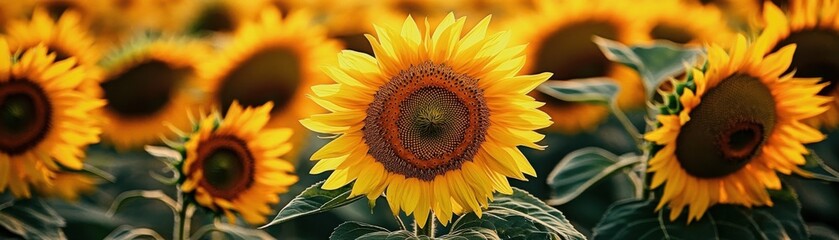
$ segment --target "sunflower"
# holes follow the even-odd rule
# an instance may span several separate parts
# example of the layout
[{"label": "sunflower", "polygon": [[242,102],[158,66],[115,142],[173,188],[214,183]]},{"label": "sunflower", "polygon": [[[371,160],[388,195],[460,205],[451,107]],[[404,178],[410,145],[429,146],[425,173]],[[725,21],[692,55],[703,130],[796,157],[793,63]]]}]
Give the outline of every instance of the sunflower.
[{"label": "sunflower", "polygon": [[18,20],[9,24],[6,30],[10,48],[13,52],[19,49],[25,49],[44,44],[50,53],[56,53],[56,62],[71,57],[77,58],[78,65],[88,68],[86,77],[79,86],[80,90],[90,93],[96,93],[99,71],[97,64],[100,58],[100,50],[95,44],[94,38],[87,33],[87,28],[82,25],[80,14],[73,10],[64,11],[55,22],[44,8],[37,8],[29,21]]},{"label": "sunflower", "polygon": [[269,0],[253,0],[249,1],[229,0],[212,0],[206,2],[199,6],[195,14],[191,14],[192,18],[184,32],[200,33],[209,32],[217,32],[232,33],[241,24],[248,21],[252,21],[258,18],[260,13],[261,9],[273,6]]},{"label": "sunflower", "polygon": [[340,41],[346,49],[372,54],[372,49],[363,35],[375,30],[371,27],[376,15],[374,2],[359,0],[335,1],[326,0],[308,1],[298,1],[284,1],[284,4],[293,6],[292,9],[307,9],[312,14],[316,24],[322,25],[327,29],[329,37]]},{"label": "sunflower", "polygon": [[[258,106],[273,100],[275,107],[271,111],[271,119],[267,126],[293,127],[294,132],[304,132],[297,122],[301,118],[317,112],[317,106],[306,98],[311,86],[329,81],[320,70],[321,66],[335,63],[335,53],[339,51],[339,42],[326,38],[324,28],[311,25],[311,16],[305,12],[296,12],[282,20],[279,13],[274,7],[263,11],[259,20],[244,23],[236,32],[228,46],[217,55],[215,61],[208,61],[202,68],[203,78],[208,80],[206,87],[213,102],[225,109],[235,100],[246,106]],[[292,142],[298,143],[304,139],[305,134],[297,134]]]},{"label": "sunflower", "polygon": [[[40,45],[25,51],[19,59],[13,59],[9,51],[0,51],[0,170],[0,191],[4,191],[7,185],[16,197],[27,198],[31,196],[29,185],[48,184],[52,182],[47,171],[40,171],[38,165],[42,165],[51,171],[58,171],[65,168],[77,170],[82,168],[84,156],[84,147],[99,141],[100,129],[91,115],[97,109],[104,105],[104,101],[92,97],[77,90],[85,74],[84,68],[76,67],[75,58],[54,62],[57,54],[49,53],[46,47]],[[0,39],[0,49],[9,49],[5,39]]]},{"label": "sunflower", "polygon": [[104,76],[100,84],[103,97],[109,102],[102,110],[105,119],[104,136],[118,148],[123,149],[137,147],[155,142],[168,133],[170,125],[182,129],[190,124],[185,110],[195,108],[203,104],[200,94],[200,84],[196,66],[207,58],[210,48],[201,42],[176,38],[137,39],[110,54],[103,60]]},{"label": "sunflower", "polygon": [[823,133],[800,122],[805,119],[819,114],[825,111],[830,98],[815,95],[827,84],[817,84],[818,80],[793,78],[793,74],[784,74],[790,65],[796,45],[788,45],[768,54],[767,35],[763,35],[750,46],[744,36],[739,35],[728,53],[716,44],[708,49],[707,61],[704,67],[689,69],[685,81],[676,84],[676,90],[668,98],[670,102],[661,108],[663,114],[656,117],[661,126],[645,135],[646,139],[656,144],[656,151],[649,162],[649,171],[653,173],[651,188],[665,186],[657,210],[669,203],[671,209],[670,220],[675,220],[681,213],[684,207],[689,206],[688,222],[699,219],[709,207],[718,204],[735,204],[748,207],[773,205],[766,189],[781,189],[781,183],[775,171],[787,174],[798,171],[797,165],[805,164],[804,154],[809,153],[803,145],[824,139]]},{"label": "sunflower", "polygon": [[764,33],[767,37],[766,47],[776,50],[788,44],[798,44],[792,60],[792,66],[786,73],[795,71],[795,76],[809,78],[822,78],[821,82],[828,84],[818,95],[823,96],[834,96],[833,100],[827,112],[807,121],[812,125],[833,128],[839,126],[839,1],[835,0],[826,1],[804,0],[790,2],[787,16],[773,4],[767,3],[764,7],[764,18],[765,26]]},{"label": "sunflower", "polygon": [[663,39],[682,44],[701,45],[705,43],[710,43],[725,44],[732,41],[734,33],[725,20],[722,13],[716,6],[712,5],[703,6],[696,4],[688,4],[681,1],[669,0],[671,1],[650,1],[646,3],[635,3],[647,8],[642,11],[648,13],[642,22],[642,31],[649,34],[649,39]]},{"label": "sunflower", "polygon": [[[542,0],[536,2],[536,12],[526,14],[508,23],[508,29],[514,29],[513,41],[517,43],[532,43],[526,51],[527,56],[532,60],[527,62],[522,70],[525,73],[554,72],[553,79],[564,80],[599,77],[608,77],[616,80],[621,88],[618,98],[619,104],[624,107],[635,107],[643,104],[643,91],[639,76],[633,70],[620,64],[609,61],[592,41],[594,35],[618,41],[625,44],[639,43],[647,38],[637,22],[643,16],[634,1],[572,0],[559,2]],[[539,92],[534,92],[530,95],[547,103],[543,110],[551,115],[556,122],[551,129],[567,133],[574,133],[581,130],[591,129],[601,122],[608,114],[607,108],[602,106],[567,102],[555,99]]]},{"label": "sunflower", "polygon": [[224,212],[230,222],[235,222],[234,212],[239,213],[249,224],[263,224],[271,211],[269,204],[279,203],[279,194],[287,192],[289,187],[299,179],[294,174],[294,166],[280,157],[292,150],[292,145],[287,142],[293,132],[287,128],[265,129],[273,103],[269,103],[256,108],[243,108],[234,101],[222,120],[218,112],[205,116],[194,126],[195,131],[188,135],[184,144],[184,160],[180,168],[183,178],[179,188],[200,205],[218,213]]},{"label": "sunflower", "polygon": [[324,67],[324,71],[338,84],[314,86],[312,99],[332,113],[317,114],[300,121],[304,126],[316,132],[339,135],[311,156],[311,160],[319,160],[310,172],[314,174],[334,170],[322,187],[329,190],[341,187],[355,181],[350,196],[366,195],[372,202],[386,191],[388,203],[395,216],[400,210],[413,215],[420,226],[424,226],[430,211],[444,224],[451,220],[452,214],[465,210],[474,212],[480,216],[494,192],[513,193],[506,177],[526,180],[524,174],[535,176],[535,170],[517,147],[521,145],[536,149],[545,148],[535,144],[544,136],[533,131],[551,125],[549,115],[535,109],[543,105],[525,94],[550,77],[550,73],[516,76],[525,61],[524,45],[507,47],[510,32],[501,32],[487,36],[488,17],[479,22],[474,29],[462,35],[465,18],[456,19],[450,13],[433,29],[426,21],[424,34],[409,16],[400,29],[376,27],[378,38],[367,35],[376,57],[353,51],[341,51],[337,66]]}]

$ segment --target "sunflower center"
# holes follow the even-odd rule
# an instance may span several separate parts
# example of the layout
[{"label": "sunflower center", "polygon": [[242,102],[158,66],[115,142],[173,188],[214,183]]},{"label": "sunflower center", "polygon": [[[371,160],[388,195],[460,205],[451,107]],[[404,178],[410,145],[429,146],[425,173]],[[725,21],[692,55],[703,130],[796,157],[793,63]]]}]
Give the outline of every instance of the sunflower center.
[{"label": "sunflower center", "polygon": [[759,79],[744,75],[734,75],[722,81],[703,96],[700,104],[689,113],[690,119],[682,128],[677,138],[676,156],[681,165],[690,175],[700,178],[713,178],[726,176],[739,170],[758,155],[761,147],[771,133],[776,121],[775,101],[769,89]]},{"label": "sunflower center", "polygon": [[662,24],[658,24],[651,30],[650,35],[655,39],[663,39],[671,41],[677,43],[681,44],[685,44],[693,40],[694,36],[689,32],[685,29],[670,25]]},{"label": "sunflower center", "polygon": [[260,106],[272,100],[274,104],[273,113],[282,111],[294,97],[301,80],[301,67],[298,56],[290,50],[285,48],[270,48],[256,53],[242,62],[231,70],[225,78],[223,78],[218,97],[225,110],[231,105],[234,100],[238,100],[243,106]]},{"label": "sunflower center", "polygon": [[372,55],[374,54],[373,50],[370,44],[366,38],[363,34],[349,34],[345,35],[338,35],[334,37],[338,39],[344,43],[346,48],[352,50],[365,53]]},{"label": "sunflower center", "polygon": [[822,90],[818,95],[828,96],[836,90],[839,79],[839,31],[833,30],[812,29],[791,33],[787,38],[782,40],[776,45],[775,50],[792,43],[797,43],[797,48],[793,57],[792,65],[787,72],[796,71],[795,77],[821,77],[823,82],[829,82],[829,85]]},{"label": "sunflower center", "polygon": [[131,67],[101,84],[107,104],[106,108],[122,117],[131,118],[138,118],[147,117],[161,111],[170,101],[173,94],[177,88],[192,71],[188,68],[175,68],[164,62],[157,60],[151,60]]},{"label": "sunflower center", "polygon": [[611,65],[611,63],[601,52],[599,48],[592,40],[592,36],[598,36],[610,39],[616,39],[618,34],[617,28],[612,23],[596,21],[585,21],[565,26],[560,28],[546,38],[541,44],[536,59],[534,72],[554,72],[553,79],[566,80],[573,79],[597,77],[607,75]]},{"label": "sunflower center", "polygon": [[17,80],[13,79],[7,82],[0,83],[0,152],[10,155],[17,155],[23,153],[36,146],[46,135],[50,128],[51,112],[52,108],[49,99],[41,87],[27,80]]},{"label": "sunflower center", "polygon": [[214,4],[207,7],[198,18],[195,22],[192,28],[194,32],[204,32],[208,31],[213,32],[232,32],[235,28],[233,17],[225,8],[222,4]]},{"label": "sunflower center", "polygon": [[199,145],[197,153],[198,164],[192,165],[193,168],[201,167],[203,174],[203,178],[199,183],[209,191],[211,195],[227,199],[233,199],[244,190],[248,188],[254,179],[254,159],[245,142],[236,137],[230,136],[214,136]]},{"label": "sunflower center", "polygon": [[484,141],[489,123],[489,111],[483,96],[483,92],[477,85],[478,80],[463,74],[457,74],[449,67],[443,64],[438,65],[428,61],[401,71],[377,91],[368,109],[363,131],[365,143],[370,147],[369,153],[389,171],[411,177],[429,181],[449,171],[459,169],[463,162],[472,160]]}]

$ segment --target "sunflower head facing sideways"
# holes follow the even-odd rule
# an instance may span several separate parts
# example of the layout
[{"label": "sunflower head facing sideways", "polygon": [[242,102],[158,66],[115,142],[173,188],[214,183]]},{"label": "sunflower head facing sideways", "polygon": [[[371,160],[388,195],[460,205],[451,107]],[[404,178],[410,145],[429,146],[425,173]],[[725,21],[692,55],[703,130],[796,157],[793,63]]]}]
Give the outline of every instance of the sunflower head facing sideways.
[{"label": "sunflower head facing sideways", "polygon": [[[630,68],[608,60],[592,40],[595,35],[627,44],[639,43],[647,39],[640,27],[638,19],[645,19],[638,10],[643,8],[633,4],[649,4],[644,1],[569,0],[561,1],[538,0],[535,5],[535,12],[520,13],[520,17],[507,22],[508,28],[514,31],[512,42],[519,44],[529,43],[530,47],[525,50],[529,60],[522,69],[523,73],[554,72],[552,80],[567,80],[600,77],[606,77],[616,80],[621,90],[618,95],[618,103],[623,107],[638,107],[643,105],[643,92],[639,75]],[[592,130],[608,116],[608,109],[604,106],[562,101],[534,90],[530,95],[547,104],[542,109],[553,117],[555,123],[549,130],[567,133],[575,133],[586,130]]]},{"label": "sunflower head facing sideways", "polygon": [[818,84],[818,79],[794,78],[792,73],[785,73],[790,65],[796,45],[788,45],[770,53],[764,34],[750,46],[741,34],[728,52],[713,44],[708,50],[707,62],[702,67],[689,69],[684,80],[675,83],[675,89],[660,108],[662,113],[657,118],[659,125],[656,129],[646,134],[645,138],[655,144],[648,170],[653,174],[651,188],[664,187],[658,209],[668,204],[671,210],[670,219],[675,221],[685,207],[689,207],[688,222],[701,218],[707,209],[716,204],[734,204],[748,207],[773,205],[767,189],[781,189],[781,183],[775,171],[787,174],[800,171],[798,167],[806,162],[803,156],[809,152],[802,144],[818,142],[824,138],[823,133],[801,122],[825,111],[830,98],[817,95],[827,84]]},{"label": "sunflower head facing sideways", "polygon": [[835,0],[824,1],[820,0],[801,0],[797,1],[789,1],[787,15],[772,3],[767,2],[764,7],[763,21],[765,26],[764,33],[767,42],[766,47],[776,50],[788,44],[797,44],[798,46],[793,56],[791,68],[787,72],[795,72],[796,77],[815,78],[821,78],[821,83],[827,83],[827,87],[819,92],[819,96],[832,96],[831,108],[824,113],[808,121],[811,125],[832,128],[839,126],[839,1]]},{"label": "sunflower head facing sideways", "polygon": [[[68,170],[82,170],[86,146],[99,141],[100,127],[92,116],[95,111],[103,106],[105,102],[77,90],[86,73],[84,68],[77,67],[75,57],[55,62],[56,54],[51,52],[42,44],[29,49],[20,49],[23,53],[19,58],[11,56],[9,51],[0,51],[0,193],[9,187],[13,195],[20,198],[27,198],[31,196],[30,185],[50,185],[54,183],[52,173]],[[0,49],[9,49],[5,39],[0,38]]]},{"label": "sunflower head facing sideways", "polygon": [[292,131],[286,128],[270,129],[265,128],[272,106],[272,102],[255,108],[244,108],[234,101],[223,119],[218,111],[203,117],[193,127],[194,131],[182,137],[186,139],[184,145],[178,147],[184,155],[184,160],[179,168],[183,176],[180,185],[181,190],[186,193],[198,204],[217,213],[224,213],[231,222],[237,220],[233,213],[238,213],[249,224],[260,224],[266,222],[266,216],[272,211],[269,205],[279,203],[279,194],[287,192],[289,187],[299,179],[294,174],[294,167],[289,161],[280,158],[292,149],[292,145],[286,141],[292,136]]},{"label": "sunflower head facing sideways", "polygon": [[208,56],[209,46],[200,42],[185,39],[160,37],[137,39],[110,53],[103,61],[102,65],[105,73],[100,83],[102,96],[109,102],[102,110],[104,118],[104,137],[118,148],[123,149],[134,148],[157,142],[161,136],[172,137],[168,124],[177,128],[185,128],[190,124],[185,110],[196,108],[202,104],[201,89],[198,78],[198,64]]},{"label": "sunflower head facing sideways", "polygon": [[[282,19],[279,10],[273,8],[268,8],[262,11],[258,20],[244,22],[237,30],[228,45],[217,54],[217,58],[202,64],[202,78],[207,80],[205,87],[209,100],[225,109],[230,106],[234,100],[245,106],[259,106],[270,101],[274,103],[268,127],[292,127],[295,132],[303,132],[297,121],[302,118],[318,111],[317,106],[305,97],[313,85],[327,82],[328,78],[319,68],[324,65],[334,64],[335,52],[339,51],[340,43],[326,37],[325,29],[311,24],[311,15],[307,12],[294,12]],[[302,143],[305,134],[296,134],[292,142]]]},{"label": "sunflower head facing sideways", "polygon": [[372,202],[384,193],[394,215],[402,211],[409,215],[413,214],[418,224],[423,227],[431,211],[442,224],[447,224],[455,213],[470,211],[480,215],[492,199],[494,192],[512,194],[507,177],[525,180],[525,175],[535,176],[535,170],[517,147],[545,148],[535,144],[544,137],[534,131],[552,124],[548,115],[536,109],[542,105],[526,94],[550,77],[550,73],[531,75],[516,75],[525,63],[525,45],[508,47],[511,32],[488,33],[489,17],[482,20],[471,30],[463,29],[466,20],[449,14],[436,27],[425,21],[424,28],[419,28],[412,17],[407,18],[400,29],[375,27],[377,36],[366,35],[375,53],[375,58],[363,53],[347,50],[340,52],[337,66],[328,66],[323,69],[337,83],[312,87],[315,94],[309,97],[331,113],[313,115],[300,121],[305,127],[317,132],[338,135],[310,157],[317,162],[311,171],[312,175],[334,169],[322,187],[326,189],[336,189],[354,181],[350,196],[366,195]]}]

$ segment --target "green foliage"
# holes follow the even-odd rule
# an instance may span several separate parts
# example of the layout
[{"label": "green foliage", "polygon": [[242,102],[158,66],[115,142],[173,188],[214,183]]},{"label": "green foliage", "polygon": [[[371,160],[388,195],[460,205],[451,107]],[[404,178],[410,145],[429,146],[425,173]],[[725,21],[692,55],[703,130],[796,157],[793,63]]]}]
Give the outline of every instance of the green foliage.
[{"label": "green foliage", "polygon": [[636,191],[644,190],[639,176],[631,170],[636,166],[643,163],[643,158],[636,156],[625,157],[621,158],[605,150],[598,148],[590,147],[577,150],[568,154],[552,172],[548,177],[547,183],[551,188],[552,198],[546,201],[552,205],[560,205],[569,202],[578,196],[587,189],[599,181],[615,174],[623,174],[635,185]]},{"label": "green foliage", "polygon": [[660,41],[650,44],[646,44],[627,46],[615,41],[597,37],[593,40],[600,48],[607,58],[615,62],[623,64],[636,70],[642,77],[647,96],[651,96],[660,84],[671,77],[685,71],[685,64],[692,64],[703,51],[701,48],[684,47],[670,42]]},{"label": "green foliage", "polygon": [[716,205],[710,208],[700,220],[687,224],[685,211],[677,220],[670,222],[669,217],[670,210],[666,208],[659,211],[655,211],[658,200],[636,200],[622,201],[614,204],[594,230],[595,234],[593,239],[808,239],[808,234],[800,213],[801,207],[794,193],[789,189],[769,192],[775,205],[771,207],[755,207],[751,209],[736,205]]},{"label": "green foliage", "polygon": [[[515,188],[512,195],[496,194],[495,199],[479,218],[475,213],[469,213],[458,217],[451,225],[449,233],[435,238],[442,239],[563,239],[567,240],[586,239],[583,235],[575,229],[562,213],[546,204],[525,191]],[[432,239],[427,236],[422,236],[406,230],[393,231],[377,226],[356,222],[347,222],[338,226],[329,239]]]},{"label": "green foliage", "polygon": [[562,213],[546,204],[525,191],[515,188],[512,195],[496,194],[495,199],[480,217],[472,213],[464,215],[454,221],[451,227],[452,231],[477,228],[484,228],[494,230],[503,239],[586,239],[583,235],[575,229]]},{"label": "green foliage", "polygon": [[596,104],[609,104],[613,102],[619,90],[618,86],[613,79],[605,78],[591,78],[589,79],[578,79],[570,81],[549,81],[538,87],[538,90],[550,96],[564,101],[575,102],[584,102]]},{"label": "green foliage", "polygon": [[333,190],[325,190],[320,187],[324,184],[324,180],[309,187],[296,197],[283,208],[272,221],[259,228],[264,228],[276,224],[288,221],[298,217],[328,211],[351,203],[362,198],[364,196],[349,197],[353,185],[349,185]]},{"label": "green foliage", "polygon": [[5,239],[25,238],[26,239],[61,239],[65,238],[62,228],[66,225],[64,220],[55,210],[40,199],[16,200],[9,200],[4,198],[5,203],[0,204],[0,226],[6,230],[0,232],[0,238]]},{"label": "green foliage", "polygon": [[818,179],[820,180],[834,182],[839,182],[839,172],[826,165],[822,159],[811,149],[808,149],[811,154],[805,155],[806,163],[800,167],[800,172],[799,174],[805,177]]}]

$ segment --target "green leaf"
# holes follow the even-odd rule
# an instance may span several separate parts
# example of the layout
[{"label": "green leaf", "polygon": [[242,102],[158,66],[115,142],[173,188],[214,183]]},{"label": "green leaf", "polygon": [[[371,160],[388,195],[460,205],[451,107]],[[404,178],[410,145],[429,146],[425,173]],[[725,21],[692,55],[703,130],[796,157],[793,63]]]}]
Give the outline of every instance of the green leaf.
[{"label": "green leaf", "polygon": [[466,229],[479,229],[483,228],[496,231],[497,235],[502,239],[586,239],[583,235],[575,229],[562,213],[526,192],[513,187],[513,195],[497,194],[495,199],[480,217],[473,213],[462,215],[452,224],[451,231],[455,232]]},{"label": "green leaf", "polygon": [[669,209],[665,208],[656,212],[657,200],[635,200],[621,201],[613,205],[595,228],[593,239],[808,239],[808,234],[800,213],[801,207],[794,194],[788,189],[778,191],[771,191],[770,195],[774,203],[774,207],[755,207],[750,209],[745,207],[734,205],[717,205],[709,208],[700,220],[687,224],[686,211],[674,221],[669,220]]},{"label": "green leaf", "polygon": [[657,41],[652,43],[626,46],[618,42],[599,37],[595,37],[594,41],[600,48],[607,58],[635,69],[642,77],[647,96],[651,96],[661,83],[665,80],[684,71],[685,69],[685,64],[692,64],[703,51],[703,49],[696,47],[686,47],[667,41]]},{"label": "green leaf", "polygon": [[548,176],[547,184],[552,188],[552,198],[546,201],[552,205],[560,205],[571,201],[597,182],[610,176],[616,173],[633,174],[623,170],[630,169],[644,161],[639,157],[629,157],[621,158],[605,150],[592,147],[577,150],[568,154],[555,168]]},{"label": "green leaf", "polygon": [[826,165],[822,159],[818,156],[814,150],[808,148],[809,154],[804,156],[806,161],[806,163],[795,172],[804,177],[809,178],[813,178],[825,181],[835,182],[839,182],[839,172]]},{"label": "green leaf", "polygon": [[353,185],[347,185],[335,190],[325,190],[320,187],[324,184],[324,180],[309,187],[289,202],[277,215],[273,221],[259,228],[261,229],[276,224],[282,223],[298,217],[324,212],[339,207],[349,204],[364,197],[362,196],[349,197]]},{"label": "green leaf", "polygon": [[386,239],[413,239],[417,240],[422,239],[431,239],[426,236],[418,236],[411,232],[403,230],[392,232],[385,228],[360,222],[349,221],[341,224],[334,230],[330,237],[330,240],[343,240],[366,239],[370,240],[379,239],[383,240]]},{"label": "green leaf", "polygon": [[43,201],[39,199],[29,199],[27,200],[16,200],[5,203],[0,208],[0,226],[6,229],[13,236],[6,236],[0,235],[0,238],[15,238],[22,237],[26,239],[62,239],[66,238],[61,228],[65,227],[66,224],[63,218],[56,213],[52,208]]},{"label": "green leaf", "polygon": [[467,228],[465,229],[461,229],[439,237],[439,239],[452,240],[497,240],[502,238],[493,230],[485,228]]},{"label": "green leaf", "polygon": [[548,81],[536,88],[543,93],[561,100],[571,102],[583,102],[597,104],[608,104],[613,101],[616,95],[619,90],[618,86],[614,80],[607,78],[590,78],[586,79],[576,79],[572,81]]}]

